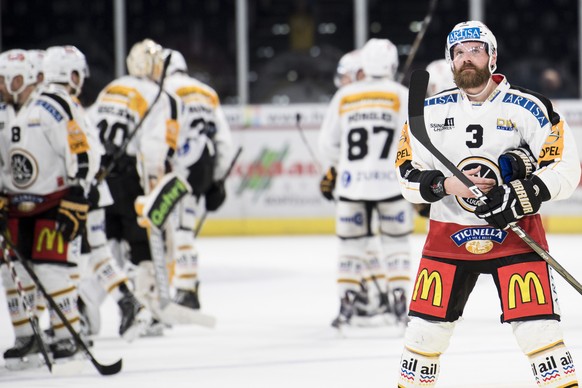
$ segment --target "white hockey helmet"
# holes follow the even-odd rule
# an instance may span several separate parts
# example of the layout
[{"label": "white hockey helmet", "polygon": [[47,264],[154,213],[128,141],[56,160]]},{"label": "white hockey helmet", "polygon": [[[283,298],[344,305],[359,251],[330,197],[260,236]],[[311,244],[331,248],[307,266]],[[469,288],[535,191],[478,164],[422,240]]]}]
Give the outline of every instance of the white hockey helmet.
[{"label": "white hockey helmet", "polygon": [[356,78],[358,71],[362,69],[361,56],[361,50],[353,50],[343,55],[338,63],[337,69],[334,78],[334,85],[338,88],[346,84],[344,80],[349,81],[348,84],[357,80]]},{"label": "white hockey helmet", "polygon": [[164,58],[167,58],[167,55],[171,55],[170,61],[167,68],[166,73],[167,75],[171,75],[177,72],[182,72],[187,73],[188,69],[187,70],[187,65],[184,57],[179,51],[171,49],[164,49]]},{"label": "white hockey helmet", "polygon": [[32,50],[27,50],[30,55],[29,56],[30,59],[33,65],[36,74],[37,80],[39,75],[39,74],[43,74],[43,60],[46,53],[46,51],[41,49],[30,49]]},{"label": "white hockey helmet", "polygon": [[492,64],[493,57],[497,52],[497,40],[493,34],[486,25],[479,21],[466,21],[456,25],[448,35],[446,44],[445,57],[452,70],[453,67],[452,49],[457,44],[467,42],[481,42],[485,43],[489,57],[489,68],[492,74],[496,68],[496,64]]},{"label": "white hockey helmet", "polygon": [[[12,49],[0,54],[0,76],[4,77],[5,86],[7,91],[12,97],[15,102],[18,100],[18,97],[28,86],[36,84],[37,80],[36,74],[33,63],[30,59],[30,55],[26,50],[18,49]],[[12,82],[17,76],[22,76],[23,81],[21,86],[15,90],[12,89]]]},{"label": "white hockey helmet", "polygon": [[144,77],[159,83],[162,74],[164,62],[164,56],[162,46],[150,39],[145,39],[134,44],[129,53],[126,59],[126,62],[129,74],[136,77]]},{"label": "white hockey helmet", "polygon": [[450,66],[445,59],[440,59],[431,62],[426,68],[426,70],[430,75],[429,83],[427,91],[428,96],[432,96],[438,92],[449,89],[454,88],[455,86],[453,74]]},{"label": "white hockey helmet", "polygon": [[388,39],[380,39],[372,38],[365,44],[361,50],[361,58],[363,70],[366,76],[377,77],[387,77],[393,80],[399,65],[397,47]]},{"label": "white hockey helmet", "polygon": [[[89,70],[85,56],[81,51],[74,46],[67,45],[65,46],[57,46],[49,47],[46,51],[43,61],[44,83],[60,83],[70,86],[74,95],[77,96],[80,94],[85,78],[89,77]],[[78,84],[74,83],[72,77],[74,72],[78,73],[79,79]]]}]

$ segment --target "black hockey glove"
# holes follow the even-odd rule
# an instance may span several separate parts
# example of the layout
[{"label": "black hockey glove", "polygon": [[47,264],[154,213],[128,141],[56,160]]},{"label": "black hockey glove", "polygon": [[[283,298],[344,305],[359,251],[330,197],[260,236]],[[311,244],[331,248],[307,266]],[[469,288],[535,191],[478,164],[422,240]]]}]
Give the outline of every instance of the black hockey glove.
[{"label": "black hockey glove", "polygon": [[333,194],[335,188],[337,175],[336,169],[332,165],[328,170],[321,180],[320,183],[320,189],[321,193],[326,199],[330,201],[334,199]]},{"label": "black hockey glove", "polygon": [[207,211],[216,211],[224,202],[226,198],[226,193],[223,180],[219,180],[212,183],[212,184],[208,190],[205,194],[205,207]]},{"label": "black hockey glove", "polygon": [[0,194],[0,233],[4,233],[6,230],[8,226],[9,201],[9,198],[4,194]]},{"label": "black hockey glove", "polygon": [[488,200],[486,204],[480,205],[475,209],[475,214],[480,218],[485,220],[491,225],[499,229],[505,229],[512,223],[520,219],[526,215],[535,214],[540,208],[543,201],[550,199],[550,194],[542,181],[538,178],[534,176],[531,180],[522,179],[513,181],[507,184],[493,188],[487,195]]},{"label": "black hockey glove", "polygon": [[97,185],[92,184],[89,191],[88,196],[88,202],[91,210],[96,209],[99,207],[100,195],[100,193]]},{"label": "black hockey glove", "polygon": [[63,237],[66,241],[71,241],[84,231],[86,224],[89,207],[88,201],[85,196],[82,187],[78,186],[74,186],[70,188],[69,193],[61,200],[56,219],[57,227],[57,231],[61,233]]},{"label": "black hockey glove", "polygon": [[498,159],[498,163],[500,168],[504,183],[508,183],[517,179],[525,179],[530,177],[533,172],[537,169],[537,161],[529,149],[520,147],[516,149],[510,150],[501,155]]}]

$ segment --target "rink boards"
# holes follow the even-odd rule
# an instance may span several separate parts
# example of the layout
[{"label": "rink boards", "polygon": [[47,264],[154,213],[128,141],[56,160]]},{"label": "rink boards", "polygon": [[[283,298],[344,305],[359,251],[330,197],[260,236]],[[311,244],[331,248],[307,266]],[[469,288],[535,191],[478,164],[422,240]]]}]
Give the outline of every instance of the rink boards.
[{"label": "rink boards", "polygon": [[[284,106],[264,105],[253,105],[241,107],[228,106],[224,108],[233,133],[235,147],[242,146],[243,151],[227,181],[227,201],[219,211],[208,216],[201,235],[265,235],[288,234],[322,234],[334,232],[334,205],[323,198],[319,191],[319,182],[323,172],[319,162],[317,139],[327,104],[293,104]],[[580,185],[570,200],[543,204],[542,213],[546,229],[552,233],[582,233],[582,187]],[[580,155],[582,155],[582,105],[579,100],[563,100],[554,102],[574,131]],[[423,233],[427,222],[419,217],[415,223],[415,231]]]}]

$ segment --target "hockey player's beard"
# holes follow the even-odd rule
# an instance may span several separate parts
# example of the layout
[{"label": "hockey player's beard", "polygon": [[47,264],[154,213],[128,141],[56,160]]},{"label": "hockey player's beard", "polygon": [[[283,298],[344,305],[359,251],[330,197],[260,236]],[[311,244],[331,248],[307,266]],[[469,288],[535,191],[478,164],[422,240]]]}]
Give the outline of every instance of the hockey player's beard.
[{"label": "hockey player's beard", "polygon": [[[453,73],[455,83],[459,88],[464,90],[469,89],[476,88],[486,83],[491,75],[488,66],[480,68],[472,65],[465,65],[459,69],[455,69]],[[474,69],[474,71],[463,71],[467,69]]]}]

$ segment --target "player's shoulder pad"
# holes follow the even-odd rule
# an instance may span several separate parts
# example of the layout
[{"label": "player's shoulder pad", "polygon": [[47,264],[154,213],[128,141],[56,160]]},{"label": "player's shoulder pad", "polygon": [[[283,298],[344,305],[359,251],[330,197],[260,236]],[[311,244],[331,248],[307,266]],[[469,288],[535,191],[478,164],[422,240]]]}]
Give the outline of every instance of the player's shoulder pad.
[{"label": "player's shoulder pad", "polygon": [[520,86],[511,85],[509,90],[508,90],[503,102],[511,102],[531,111],[541,123],[541,118],[538,118],[535,112],[531,107],[528,107],[527,102],[523,100],[512,100],[510,96],[512,95],[511,91],[513,90],[519,92],[524,98],[528,98],[536,105],[539,103],[529,97],[533,97],[538,100],[540,104],[544,107],[547,113],[551,125],[555,125],[559,123],[561,118],[559,114],[554,111],[552,103],[550,99],[543,95],[539,93]]},{"label": "player's shoulder pad", "polygon": [[36,101],[36,105],[40,106],[50,113],[55,120],[60,122],[63,118],[63,114],[69,120],[73,120],[73,115],[71,107],[72,102],[70,98],[66,93],[62,93],[58,91],[45,91],[40,94],[40,98]]}]

